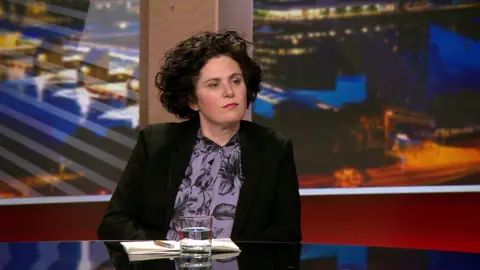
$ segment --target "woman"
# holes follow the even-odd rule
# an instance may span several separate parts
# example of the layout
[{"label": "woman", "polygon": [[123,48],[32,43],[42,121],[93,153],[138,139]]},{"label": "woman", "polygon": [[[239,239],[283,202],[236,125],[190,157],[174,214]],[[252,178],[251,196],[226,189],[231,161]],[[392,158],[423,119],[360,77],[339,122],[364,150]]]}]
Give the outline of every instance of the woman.
[{"label": "woman", "polygon": [[262,69],[248,55],[249,43],[233,31],[221,33],[204,32],[182,42],[167,54],[156,80],[161,102],[165,109],[187,122],[154,124],[140,131],[136,145],[98,230],[99,238],[103,240],[133,240],[178,239],[178,220],[181,215],[213,215],[213,238],[229,237],[233,240],[256,241],[301,241],[300,217],[301,213],[297,177],[291,141],[279,133],[243,119],[249,106],[255,99],[260,87]]}]

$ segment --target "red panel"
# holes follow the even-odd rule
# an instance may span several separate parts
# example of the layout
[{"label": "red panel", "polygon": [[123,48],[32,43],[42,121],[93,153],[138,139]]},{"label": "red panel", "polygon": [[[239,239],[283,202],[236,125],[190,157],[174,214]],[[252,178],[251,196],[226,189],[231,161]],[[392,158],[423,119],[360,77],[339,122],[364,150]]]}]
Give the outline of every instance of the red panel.
[{"label": "red panel", "polygon": [[[364,195],[303,197],[303,233],[306,242],[405,247],[438,249],[480,252],[480,234],[479,225],[480,193],[464,193],[462,194],[416,194],[394,195]],[[96,228],[106,208],[106,203],[87,203],[83,204],[59,204],[0,207],[0,215],[3,219],[0,223],[0,241],[78,240],[96,239]]]},{"label": "red panel", "polygon": [[480,193],[464,193],[462,194],[417,194],[395,195],[372,195],[313,197],[303,199],[303,231],[306,241],[331,243],[404,247],[438,249],[480,252],[480,217],[479,213],[480,205]]}]

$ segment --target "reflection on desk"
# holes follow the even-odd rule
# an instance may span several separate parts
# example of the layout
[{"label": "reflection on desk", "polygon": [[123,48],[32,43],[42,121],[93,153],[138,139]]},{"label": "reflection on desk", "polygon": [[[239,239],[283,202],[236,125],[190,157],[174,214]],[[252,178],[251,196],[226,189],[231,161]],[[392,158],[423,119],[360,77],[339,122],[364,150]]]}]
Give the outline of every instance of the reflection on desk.
[{"label": "reflection on desk", "polygon": [[[243,250],[238,256],[229,256],[222,258],[211,257],[202,259],[206,266],[194,269],[223,269],[227,270],[248,269],[308,269],[336,270],[341,269],[360,270],[480,270],[480,253],[469,253],[444,251],[375,247],[339,245],[279,243],[248,243],[240,242],[236,244]],[[43,269],[47,270],[90,269],[183,269],[188,269],[181,267],[182,258],[154,259],[143,261],[130,262],[127,255],[123,250],[118,242],[86,241],[77,242],[36,242],[0,243],[0,269]]]}]

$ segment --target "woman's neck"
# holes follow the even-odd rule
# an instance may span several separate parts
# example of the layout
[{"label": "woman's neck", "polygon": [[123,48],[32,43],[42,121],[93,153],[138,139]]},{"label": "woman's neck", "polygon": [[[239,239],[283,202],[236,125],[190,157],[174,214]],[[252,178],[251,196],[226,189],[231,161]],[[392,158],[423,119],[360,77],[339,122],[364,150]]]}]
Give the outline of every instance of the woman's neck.
[{"label": "woman's neck", "polygon": [[235,124],[226,125],[222,126],[206,122],[207,121],[200,121],[200,127],[202,135],[206,137],[221,146],[225,146],[238,131],[240,127],[240,122],[234,123]]}]

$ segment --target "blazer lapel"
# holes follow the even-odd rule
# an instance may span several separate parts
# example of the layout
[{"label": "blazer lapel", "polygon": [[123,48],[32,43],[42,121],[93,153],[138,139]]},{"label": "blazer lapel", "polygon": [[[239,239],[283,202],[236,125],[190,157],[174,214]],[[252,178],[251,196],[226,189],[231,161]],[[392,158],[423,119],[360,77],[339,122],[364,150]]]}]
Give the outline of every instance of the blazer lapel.
[{"label": "blazer lapel", "polygon": [[242,171],[244,174],[244,181],[240,191],[239,198],[237,204],[236,212],[233,226],[231,236],[232,239],[237,237],[240,234],[247,217],[253,201],[255,192],[261,176],[261,159],[262,161],[261,153],[254,150],[258,148],[255,142],[259,139],[253,137],[248,131],[248,123],[242,122],[240,130],[240,141],[241,155]]},{"label": "blazer lapel", "polygon": [[176,145],[174,149],[169,163],[168,184],[167,188],[168,188],[166,204],[166,215],[165,215],[167,224],[169,224],[173,211],[175,200],[180,185],[184,177],[185,172],[190,160],[191,155],[196,141],[198,128],[198,124],[194,123],[186,123],[187,128],[180,131],[179,134],[174,134],[172,135],[181,137],[175,141]]}]

